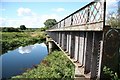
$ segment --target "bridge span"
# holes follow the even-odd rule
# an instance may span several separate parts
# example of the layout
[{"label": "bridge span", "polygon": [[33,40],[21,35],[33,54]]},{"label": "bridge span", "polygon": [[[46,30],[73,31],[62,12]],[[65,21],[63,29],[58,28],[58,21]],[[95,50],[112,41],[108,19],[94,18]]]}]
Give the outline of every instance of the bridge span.
[{"label": "bridge span", "polygon": [[119,54],[120,44],[120,30],[118,29],[114,29],[107,25],[105,25],[105,19],[106,7],[106,3],[107,2],[98,0],[96,1],[90,2],[90,3],[81,8],[75,12],[66,17],[60,21],[55,25],[51,28],[46,31],[49,37],[51,38],[49,42],[49,47],[52,48],[51,42],[54,42],[72,61],[75,65],[76,66],[75,71],[75,77],[78,77],[83,76],[87,79],[96,79],[109,78],[104,74],[103,69],[106,66],[110,68],[114,71],[119,73],[120,75],[120,67],[118,58],[120,58]]}]

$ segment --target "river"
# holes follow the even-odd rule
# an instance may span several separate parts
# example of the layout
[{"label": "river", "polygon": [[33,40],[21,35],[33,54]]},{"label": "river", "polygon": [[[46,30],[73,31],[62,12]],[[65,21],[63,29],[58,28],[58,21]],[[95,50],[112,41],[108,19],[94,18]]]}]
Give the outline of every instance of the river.
[{"label": "river", "polygon": [[22,46],[12,51],[8,51],[8,52],[0,56],[0,76],[1,74],[0,79],[1,77],[4,78],[9,78],[13,76],[15,76],[21,74],[26,71],[27,68],[31,68],[36,65],[39,64],[40,64],[41,61],[46,57],[48,53],[47,48],[47,46],[43,43],[40,44],[36,43],[36,44],[23,47]]}]

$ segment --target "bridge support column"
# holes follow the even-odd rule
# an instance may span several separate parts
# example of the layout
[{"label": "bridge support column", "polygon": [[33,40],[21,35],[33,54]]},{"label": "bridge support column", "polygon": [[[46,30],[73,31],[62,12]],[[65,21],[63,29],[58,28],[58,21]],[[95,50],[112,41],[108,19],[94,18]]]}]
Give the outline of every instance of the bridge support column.
[{"label": "bridge support column", "polygon": [[68,36],[69,36],[68,39],[68,55],[71,55],[71,31]]},{"label": "bridge support column", "polygon": [[60,47],[61,45],[61,32],[59,32],[58,35],[58,40],[59,38],[58,43]]},{"label": "bridge support column", "polygon": [[62,47],[62,42],[63,38],[62,40],[63,36],[62,38],[62,32],[60,32],[60,47]]},{"label": "bridge support column", "polygon": [[67,39],[66,48],[66,52],[69,52],[69,32],[67,32]]},{"label": "bridge support column", "polygon": [[46,43],[48,50],[49,55],[53,50],[58,48],[55,44],[53,40],[51,40],[51,38],[47,35],[46,39]]},{"label": "bridge support column", "polygon": [[66,32],[63,32],[62,35],[62,46],[61,46],[64,51],[66,51],[66,46],[67,40],[67,36]]},{"label": "bridge support column", "polygon": [[75,51],[74,53],[75,47],[75,35],[74,34],[76,33],[71,32],[71,40],[70,53],[70,58],[74,58],[74,57]]},{"label": "bridge support column", "polygon": [[64,49],[66,52],[67,46],[67,32],[65,32],[64,37]]},{"label": "bridge support column", "polygon": [[79,32],[77,32],[75,36],[75,49],[74,54],[75,52],[74,57],[75,61],[76,60],[77,63],[78,61],[79,57],[78,59],[79,53]]},{"label": "bridge support column", "polygon": [[58,49],[58,48],[54,42],[55,41],[50,40],[52,41],[48,41],[48,52],[49,54],[56,49]]},{"label": "bridge support column", "polygon": [[48,43],[48,52],[51,53],[52,51],[53,45],[52,47],[52,42],[50,40]]},{"label": "bridge support column", "polygon": [[59,32],[56,32],[57,37],[56,35],[56,41],[58,45],[59,42]]},{"label": "bridge support column", "polygon": [[86,49],[86,53],[85,58],[86,56],[85,60],[86,58],[85,63],[85,68],[84,73],[86,74],[90,72],[90,66],[91,68],[90,64],[91,66],[91,60],[92,48],[92,39],[93,35],[92,32],[88,32],[87,37],[86,35],[87,40],[86,44],[87,42]]},{"label": "bridge support column", "polygon": [[62,36],[61,43],[61,47],[64,51],[64,39],[65,35],[64,37],[64,32],[60,34],[62,35],[61,38]]},{"label": "bridge support column", "polygon": [[79,37],[79,60],[78,60],[81,66],[83,66],[84,60],[84,43],[85,33],[83,32],[78,33],[80,34]]}]

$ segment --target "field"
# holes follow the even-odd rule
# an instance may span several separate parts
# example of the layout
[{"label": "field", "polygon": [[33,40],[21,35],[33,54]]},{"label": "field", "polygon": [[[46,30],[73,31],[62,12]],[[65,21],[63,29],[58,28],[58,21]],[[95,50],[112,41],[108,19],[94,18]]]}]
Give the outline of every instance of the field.
[{"label": "field", "polygon": [[0,45],[2,45],[2,49],[1,50],[3,51],[0,51],[2,54],[8,51],[8,50],[12,50],[17,48],[21,46],[24,46],[32,44],[44,42],[45,40],[45,33],[43,32],[1,32],[2,36],[2,38],[0,40],[1,41]]}]

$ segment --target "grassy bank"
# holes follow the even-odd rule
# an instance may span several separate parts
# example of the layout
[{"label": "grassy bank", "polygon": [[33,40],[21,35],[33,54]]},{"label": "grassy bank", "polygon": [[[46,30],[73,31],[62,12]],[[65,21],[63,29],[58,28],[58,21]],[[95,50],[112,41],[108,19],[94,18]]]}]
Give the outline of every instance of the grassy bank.
[{"label": "grassy bank", "polygon": [[60,51],[55,51],[53,52],[44,59],[38,66],[32,69],[28,69],[26,72],[21,75],[16,76],[12,77],[12,79],[21,78],[38,78],[43,79],[47,80],[46,79],[50,80],[51,78],[51,80],[56,79],[54,80],[58,79],[62,80],[60,79],[68,80],[73,79],[74,75],[74,66],[70,60]]},{"label": "grassy bank", "polygon": [[0,40],[1,41],[0,45],[2,45],[2,51],[0,51],[2,54],[8,51],[8,50],[12,50],[17,48],[21,46],[24,46],[37,43],[41,43],[41,42],[45,41],[45,33],[43,32],[1,32],[2,36],[2,38]]}]

